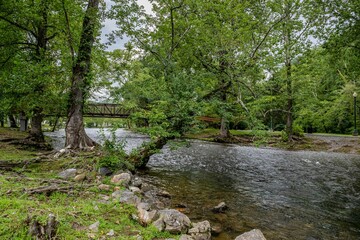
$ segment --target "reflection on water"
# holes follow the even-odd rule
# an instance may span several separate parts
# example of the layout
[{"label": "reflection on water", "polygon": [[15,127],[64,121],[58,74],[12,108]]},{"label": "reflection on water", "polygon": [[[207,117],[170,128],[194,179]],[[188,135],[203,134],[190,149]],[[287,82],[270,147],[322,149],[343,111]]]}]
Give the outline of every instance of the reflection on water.
[{"label": "reflection on water", "polygon": [[[221,224],[225,232],[214,239],[233,239],[236,235],[254,228],[260,228],[268,239],[360,239],[360,156],[343,154],[308,152],[293,152],[270,149],[266,149],[200,142],[193,142],[189,148],[182,148],[174,151],[164,148],[162,153],[152,157],[148,165],[149,169],[145,172],[148,179],[156,183],[168,191],[174,196],[172,201],[174,206],[181,204],[187,206],[188,215],[194,220],[202,220],[209,219],[215,225]],[[226,201],[230,209],[226,214],[213,214],[210,209],[222,201]]]},{"label": "reflection on water", "polygon": [[[226,240],[231,239],[243,232],[256,228],[261,229],[268,240],[276,239],[303,239],[307,240],[324,239],[360,239],[360,156],[343,154],[318,152],[292,152],[279,150],[254,148],[194,141],[190,147],[183,147],[171,152],[169,147],[165,147],[162,152],[153,156],[148,165],[148,169],[142,173],[145,178],[171,193],[173,207],[186,205],[185,211],[194,222],[209,219],[213,225],[222,225],[223,233],[213,239],[220,240]],[[127,137],[127,151],[139,145],[146,139],[141,135],[135,134],[121,129],[116,132],[119,138]],[[224,214],[213,214],[210,209],[223,201],[227,203],[229,210]],[[60,131],[51,135],[59,150],[64,144],[64,133]],[[98,129],[87,129],[87,133],[94,139],[99,141]]]}]

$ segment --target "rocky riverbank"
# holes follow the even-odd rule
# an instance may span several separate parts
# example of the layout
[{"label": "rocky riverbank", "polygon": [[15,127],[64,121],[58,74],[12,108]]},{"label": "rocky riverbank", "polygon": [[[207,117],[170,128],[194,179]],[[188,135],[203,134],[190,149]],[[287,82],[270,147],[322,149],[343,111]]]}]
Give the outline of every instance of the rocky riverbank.
[{"label": "rocky riverbank", "polygon": [[[184,214],[178,210],[174,209],[168,209],[171,197],[169,193],[161,190],[150,184],[144,182],[139,176],[135,176],[129,172],[122,172],[112,176],[110,182],[114,185],[113,192],[109,195],[103,196],[104,201],[115,201],[136,207],[137,213],[132,215],[131,217],[143,226],[153,225],[159,231],[165,231],[177,235],[181,235],[179,239],[182,240],[210,240],[212,233],[218,234],[219,232],[211,227],[210,222],[206,220],[197,223],[193,222]],[[264,240],[265,238],[260,230],[255,229],[237,237],[236,240]],[[226,203],[221,203],[212,209],[215,212],[224,212],[227,208]],[[112,186],[105,184],[101,184],[97,187],[102,190],[107,190],[111,192]],[[140,235],[138,239],[143,239]],[[73,179],[77,179],[75,175]]]}]

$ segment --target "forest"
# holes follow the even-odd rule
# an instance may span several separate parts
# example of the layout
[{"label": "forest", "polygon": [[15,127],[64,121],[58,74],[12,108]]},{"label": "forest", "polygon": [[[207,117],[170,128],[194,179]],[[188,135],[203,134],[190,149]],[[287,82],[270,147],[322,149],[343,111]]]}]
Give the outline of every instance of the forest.
[{"label": "forest", "polygon": [[[360,2],[356,0],[244,0],[240,1],[224,0],[201,1],[189,0],[150,0],[152,11],[147,11],[137,0],[114,0],[106,2],[99,0],[1,0],[0,5],[0,114],[1,124],[21,115],[31,120],[30,137],[35,141],[44,141],[42,122],[50,116],[66,116],[66,146],[76,149],[88,147],[95,144],[85,133],[82,113],[87,104],[95,101],[100,95],[103,102],[120,104],[133,111],[130,121],[152,136],[177,137],[207,124],[218,128],[220,138],[231,138],[229,129],[273,130],[285,132],[287,141],[304,132],[317,132],[351,134],[356,128],[356,94],[360,78]],[[102,25],[107,18],[116,22],[116,27],[107,37],[106,43],[100,40]],[[119,38],[128,39],[125,45],[110,51],[108,47],[117,43]],[[204,123],[204,118],[214,120]]]}]

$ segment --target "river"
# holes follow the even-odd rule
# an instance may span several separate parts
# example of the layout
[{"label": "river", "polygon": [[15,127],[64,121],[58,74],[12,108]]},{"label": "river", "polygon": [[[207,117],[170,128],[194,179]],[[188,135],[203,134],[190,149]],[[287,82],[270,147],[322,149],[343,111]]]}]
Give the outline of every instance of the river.
[{"label": "river", "polygon": [[[172,150],[167,146],[158,154],[152,156],[145,171],[141,172],[142,177],[172,194],[172,207],[180,207],[194,221],[210,220],[212,224],[221,227],[224,231],[213,240],[228,240],[233,239],[242,232],[257,228],[262,231],[268,240],[287,239],[302,239],[306,240],[329,239],[360,239],[360,156],[347,154],[302,151],[296,152],[265,148],[246,147],[230,144],[220,144],[197,141],[191,141],[189,145]],[[141,135],[122,130],[118,130],[116,135],[120,138],[126,137],[128,143],[127,150],[140,145],[146,138]],[[215,214],[210,210],[223,200],[230,207],[225,213]],[[63,130],[50,134],[57,142],[63,141],[64,135]],[[88,134],[95,139],[99,139],[96,129],[87,129]]]}]

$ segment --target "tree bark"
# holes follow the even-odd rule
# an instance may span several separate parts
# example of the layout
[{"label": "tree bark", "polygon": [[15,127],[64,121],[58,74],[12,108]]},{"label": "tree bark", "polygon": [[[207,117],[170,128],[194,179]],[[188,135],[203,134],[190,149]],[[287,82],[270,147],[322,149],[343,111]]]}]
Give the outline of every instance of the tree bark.
[{"label": "tree bark", "polygon": [[73,149],[84,149],[97,145],[94,141],[87,136],[84,128],[83,115],[83,111],[85,96],[88,90],[89,86],[88,76],[90,71],[91,56],[91,52],[95,38],[94,34],[98,17],[99,5],[99,0],[89,0],[85,16],[83,20],[83,27],[76,62],[72,70],[71,87],[68,108],[68,118],[66,126],[66,140],[65,147]]},{"label": "tree bark", "polygon": [[31,140],[36,142],[41,143],[45,142],[45,140],[42,129],[42,123],[43,119],[42,110],[41,108],[35,108],[34,111],[33,115],[31,119],[31,123],[30,138]]}]

